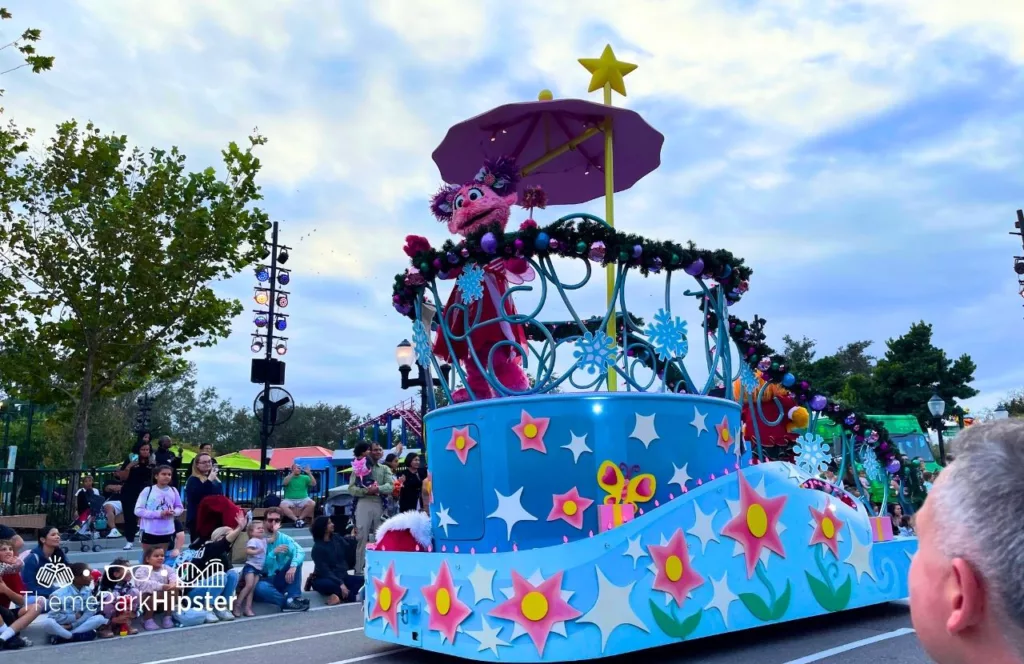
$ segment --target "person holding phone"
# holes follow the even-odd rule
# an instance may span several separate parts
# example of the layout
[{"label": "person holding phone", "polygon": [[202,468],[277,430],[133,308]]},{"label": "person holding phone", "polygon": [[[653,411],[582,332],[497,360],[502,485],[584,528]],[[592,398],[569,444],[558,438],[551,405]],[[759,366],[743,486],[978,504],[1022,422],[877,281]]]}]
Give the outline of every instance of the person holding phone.
[{"label": "person holding phone", "polygon": [[132,449],[131,453],[115,474],[123,482],[121,490],[121,499],[124,521],[123,534],[126,540],[124,550],[132,550],[138,530],[138,519],[133,509],[143,491],[152,485],[154,462],[148,433],[144,433]]},{"label": "person holding phone", "polygon": [[200,502],[208,496],[224,495],[222,485],[218,478],[218,470],[213,461],[212,457],[207,453],[200,453],[193,459],[191,474],[186,482],[185,489],[186,518],[185,524],[192,542],[199,538],[197,523],[197,518]]},{"label": "person holding phone", "polygon": [[296,527],[301,528],[305,527],[305,522],[314,516],[315,502],[309,495],[309,489],[318,486],[309,466],[300,468],[298,464],[293,463],[289,473],[283,480],[284,487],[283,496],[280,505],[281,511],[288,518],[295,522]]}]

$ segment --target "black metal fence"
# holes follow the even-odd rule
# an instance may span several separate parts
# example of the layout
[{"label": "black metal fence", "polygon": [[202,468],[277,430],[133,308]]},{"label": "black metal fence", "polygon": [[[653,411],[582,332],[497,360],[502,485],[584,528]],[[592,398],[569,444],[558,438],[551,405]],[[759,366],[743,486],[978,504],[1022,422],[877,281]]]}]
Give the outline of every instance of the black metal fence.
[{"label": "black metal fence", "polygon": [[[69,524],[76,516],[75,492],[81,485],[82,478],[90,474],[94,479],[93,486],[102,492],[107,483],[115,478],[113,470],[50,470],[16,469],[12,470],[0,470],[0,516],[47,514],[48,523],[58,526]],[[281,495],[287,471],[275,470],[262,471],[220,468],[217,477],[222,482],[224,495],[242,507],[260,507],[268,495]],[[309,496],[317,500],[326,495],[334,469],[323,469],[310,472],[318,483]],[[179,469],[177,473],[178,486],[183,488],[189,474],[189,469]]]}]

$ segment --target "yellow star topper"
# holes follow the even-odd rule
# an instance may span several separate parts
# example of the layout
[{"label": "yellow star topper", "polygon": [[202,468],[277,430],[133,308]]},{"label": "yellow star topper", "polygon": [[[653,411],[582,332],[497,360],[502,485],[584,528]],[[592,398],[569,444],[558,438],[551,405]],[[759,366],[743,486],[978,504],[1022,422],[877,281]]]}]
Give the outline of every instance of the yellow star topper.
[{"label": "yellow star topper", "polygon": [[580,64],[586,68],[592,75],[588,92],[593,92],[602,88],[607,85],[613,90],[626,97],[626,91],[624,83],[624,77],[636,69],[638,65],[618,61],[610,45],[606,45],[600,58],[583,58],[579,59]]}]

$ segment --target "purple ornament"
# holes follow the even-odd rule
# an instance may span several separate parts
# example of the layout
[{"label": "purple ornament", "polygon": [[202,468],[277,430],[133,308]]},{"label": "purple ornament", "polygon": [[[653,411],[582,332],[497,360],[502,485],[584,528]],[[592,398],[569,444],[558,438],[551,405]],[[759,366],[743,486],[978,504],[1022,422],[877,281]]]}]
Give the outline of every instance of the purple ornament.
[{"label": "purple ornament", "polygon": [[659,272],[663,265],[662,261],[659,257],[655,257],[652,261],[651,268],[650,266],[651,271],[655,272]]},{"label": "purple ornament", "polygon": [[401,298],[398,294],[394,294],[396,295],[393,295],[393,303],[397,304],[401,302]]},{"label": "purple ornament", "polygon": [[604,260],[606,252],[606,247],[604,243],[600,241],[593,243],[590,248],[589,258],[594,261],[599,262]]},{"label": "purple ornament", "polygon": [[494,254],[497,250],[497,240],[493,232],[488,232],[481,238],[480,243],[481,248],[488,254]]},{"label": "purple ornament", "polygon": [[696,277],[702,273],[704,269],[704,263],[701,258],[697,258],[695,261],[685,268],[685,272],[690,275]]},{"label": "purple ornament", "polygon": [[555,250],[559,249],[559,242],[556,238],[551,238],[549,241],[548,245],[551,250]]},{"label": "purple ornament", "polygon": [[[765,357],[760,360],[758,364],[758,369],[761,371],[766,371],[770,368],[771,364],[770,358]],[[819,408],[815,410],[820,410]]]},{"label": "purple ornament", "polygon": [[465,247],[461,249],[460,253],[463,258],[468,258],[470,254],[469,249]]},{"label": "purple ornament", "polygon": [[825,409],[827,405],[827,399],[822,395],[815,395],[811,400],[810,405],[813,410],[819,412]]},{"label": "purple ornament", "polygon": [[[448,262],[451,264],[455,264],[458,262],[458,258],[454,253],[450,252],[448,252],[446,257]],[[468,251],[467,254],[468,256]]]},{"label": "purple ornament", "polygon": [[635,245],[632,250],[632,254],[633,258],[639,258],[642,254],[642,246],[640,245]]},{"label": "purple ornament", "polygon": [[885,468],[889,474],[894,474],[898,473],[901,467],[899,461],[895,459],[891,459]]},{"label": "purple ornament", "polygon": [[442,266],[442,262],[439,257],[433,260],[433,266],[434,268],[439,270]]},{"label": "purple ornament", "polygon": [[856,421],[856,419],[854,415],[849,415],[844,419],[844,423],[848,426],[852,426]]},{"label": "purple ornament", "polygon": [[521,239],[517,238],[516,238],[514,242],[514,247],[517,252],[521,251],[524,245],[523,241]]}]

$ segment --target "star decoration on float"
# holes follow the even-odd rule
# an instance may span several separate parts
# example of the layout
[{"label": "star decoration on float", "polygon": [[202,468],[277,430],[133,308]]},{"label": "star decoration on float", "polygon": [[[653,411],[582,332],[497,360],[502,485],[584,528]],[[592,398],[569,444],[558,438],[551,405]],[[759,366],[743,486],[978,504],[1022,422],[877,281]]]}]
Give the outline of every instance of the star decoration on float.
[{"label": "star decoration on float", "polygon": [[731,604],[740,598],[728,587],[727,572],[723,572],[722,578],[718,580],[709,577],[713,589],[712,600],[705,606],[705,610],[713,609],[718,611],[722,616],[724,624],[728,629],[728,611]]},{"label": "star decoration on float", "polygon": [[699,503],[694,502],[695,520],[694,526],[687,531],[687,534],[697,537],[701,544],[701,550],[702,556],[706,551],[707,544],[712,541],[719,542],[713,526],[713,521],[718,512],[714,509],[710,514],[704,513],[701,509]]},{"label": "star decoration on float", "polygon": [[484,600],[494,600],[493,589],[493,581],[495,574],[495,570],[489,570],[484,568],[478,563],[468,577],[473,589],[474,595],[474,605]]},{"label": "star decoration on float", "polygon": [[532,640],[541,658],[549,636],[554,626],[579,617],[581,613],[568,604],[562,597],[562,584],[563,572],[559,572],[537,585],[532,584],[513,570],[511,574],[513,585],[513,596],[492,610],[489,615],[508,620],[519,626]]},{"label": "star decoration on float", "polygon": [[626,97],[626,91],[624,83],[624,77],[636,69],[637,65],[629,63],[618,61],[610,45],[606,45],[599,58],[581,58],[577,61],[592,74],[588,92],[593,92],[603,88],[607,85],[613,90]]},{"label": "star decoration on float", "polygon": [[689,593],[694,589],[704,584],[704,579],[693,570],[684,535],[681,529],[677,529],[666,545],[649,547],[648,551],[657,570],[653,586],[654,590],[664,592],[672,596],[678,606],[682,606]]},{"label": "star decoration on float", "polygon": [[659,438],[655,428],[655,422],[656,414],[646,415],[635,413],[635,426],[633,431],[630,435],[630,438],[635,438],[644,444],[645,448],[649,448],[651,443]]},{"label": "star decoration on float", "polygon": [[454,428],[449,441],[445,449],[454,452],[463,466],[467,463],[469,451],[477,446],[477,441],[470,436],[469,431],[470,427]]},{"label": "star decoration on float", "polygon": [[561,448],[570,450],[574,457],[574,463],[578,463],[580,456],[585,453],[593,453],[593,450],[586,445],[587,433],[582,436],[577,436],[574,432],[570,431],[571,437],[571,442]]},{"label": "star decoration on float", "polygon": [[822,544],[832,551],[833,555],[838,559],[839,554],[838,545],[840,533],[845,524],[836,515],[835,507],[826,498],[826,505],[824,510],[818,510],[813,507],[808,507],[813,518],[812,525],[814,529],[810,541],[812,547],[818,544]]},{"label": "star decoration on float", "polygon": [[563,494],[556,494],[552,495],[553,507],[547,518],[548,521],[563,520],[577,529],[582,529],[584,512],[595,502],[591,499],[582,497],[575,486]]},{"label": "star decoration on float", "polygon": [[520,423],[513,427],[512,429],[520,441],[522,451],[533,450],[546,454],[546,448],[544,440],[544,436],[547,431],[550,422],[550,418],[536,418],[532,416],[526,411],[522,409]]},{"label": "star decoration on float", "polygon": [[723,451],[728,452],[734,442],[733,435],[729,428],[728,416],[724,416],[720,424],[714,425],[718,436],[717,444]]},{"label": "star decoration on float", "polygon": [[498,647],[507,647],[511,644],[499,638],[501,627],[492,628],[488,623],[485,616],[481,616],[481,630],[465,630],[464,633],[479,642],[478,653],[489,649],[497,658],[498,654]]},{"label": "star decoration on float", "polygon": [[578,619],[576,623],[588,623],[596,625],[601,633],[602,640],[601,651],[605,652],[609,638],[616,629],[623,626],[632,626],[649,633],[649,630],[632,608],[630,598],[635,581],[629,583],[625,586],[618,586],[611,583],[599,567],[595,567],[598,583],[598,597],[592,609]]},{"label": "star decoration on float", "polygon": [[739,513],[725,525],[721,532],[736,541],[742,548],[746,563],[748,578],[752,577],[757,563],[764,548],[785,558],[785,552],[777,528],[787,497],[767,498],[757,493],[750,485],[742,471],[736,474],[740,490]]},{"label": "star decoration on float", "polygon": [[670,485],[675,484],[679,486],[680,492],[683,492],[686,488],[686,483],[692,479],[688,474],[687,470],[688,466],[688,463],[681,468],[677,467],[673,464],[672,464],[674,472],[672,477],[669,482]]},{"label": "star decoration on float", "polygon": [[507,527],[508,539],[511,542],[513,527],[520,522],[538,521],[536,517],[525,510],[522,505],[522,494],[525,487],[520,487],[518,490],[509,496],[504,496],[495,489],[495,493],[498,501],[498,505],[495,511],[487,516],[490,518],[497,518],[505,521]]},{"label": "star decoration on float", "polygon": [[[546,581],[545,577],[540,573],[540,570],[536,570],[527,580],[532,586],[539,586]],[[566,626],[565,622],[560,622],[552,625],[551,632],[567,638]],[[514,641],[527,633],[518,623],[513,623],[513,631],[509,640]],[[565,602],[570,602],[575,594],[572,590],[563,589],[560,593],[561,599]],[[516,595],[514,587],[502,588],[501,593],[508,599],[513,599]]]},{"label": "star decoration on float", "polygon": [[448,537],[448,526],[455,526],[460,525],[449,515],[449,508],[444,507],[443,503],[439,503],[438,516],[438,527],[443,529],[446,537]]},{"label": "star decoration on float", "polygon": [[627,549],[623,555],[626,556],[631,557],[633,561],[633,568],[636,569],[640,558],[648,557],[648,556],[641,546],[641,536],[637,535],[634,539],[628,539]]},{"label": "star decoration on float", "polygon": [[853,567],[857,582],[859,583],[865,574],[877,582],[877,578],[871,565],[870,559],[873,545],[869,534],[869,539],[867,544],[862,544],[854,532],[851,536],[851,548],[847,557],[845,558],[844,563]]},{"label": "star decoration on float", "polygon": [[395,576],[394,563],[391,563],[387,569],[383,579],[372,578],[374,588],[375,599],[372,612],[369,617],[371,621],[381,617],[397,636],[398,633],[397,616],[397,609],[400,602],[407,592],[407,589],[399,585],[399,578]]},{"label": "star decoration on float", "polygon": [[[738,498],[735,500],[725,500],[732,519],[741,514],[741,503]],[[756,490],[759,495],[767,496],[765,485],[765,476],[762,474]],[[766,548],[761,551],[759,559],[766,566],[773,552]],[[743,555],[744,547],[738,540],[734,544],[733,556],[738,556]],[[784,522],[780,520],[776,528],[776,532],[780,538],[786,532],[787,528]]]},{"label": "star decoration on float", "polygon": [[709,431],[706,425],[706,421],[707,413],[700,413],[697,407],[694,407],[694,418],[690,423],[697,431],[697,437],[699,438],[701,434]]},{"label": "star decoration on float", "polygon": [[448,564],[444,560],[436,578],[431,584],[422,588],[422,594],[429,609],[428,629],[438,631],[441,635],[443,640],[454,643],[456,632],[461,624],[469,617],[472,612],[466,604],[459,600],[457,596],[458,590],[455,588]]}]

